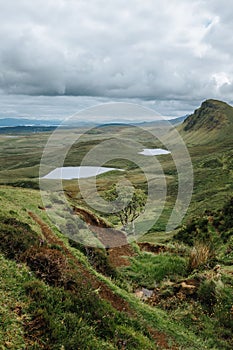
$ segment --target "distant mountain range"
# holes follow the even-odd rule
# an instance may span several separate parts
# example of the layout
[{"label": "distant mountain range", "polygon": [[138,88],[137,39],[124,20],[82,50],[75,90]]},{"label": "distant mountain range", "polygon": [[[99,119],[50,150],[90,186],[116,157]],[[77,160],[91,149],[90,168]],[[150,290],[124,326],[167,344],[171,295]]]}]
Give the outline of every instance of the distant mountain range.
[{"label": "distant mountain range", "polygon": [[[233,107],[224,102],[212,99],[210,99],[203,102],[199,108],[195,110],[193,114],[179,117],[167,120],[173,125],[178,127],[179,130],[185,139],[190,138],[198,142],[203,140],[200,139],[209,139],[217,133],[219,134],[219,138],[223,139],[227,136],[231,137],[233,124]],[[26,118],[0,118],[0,134],[15,133],[23,133],[51,131],[61,124],[61,120],[32,119]],[[98,127],[105,126],[120,125],[157,126],[161,126],[167,123],[167,121],[163,119],[158,119],[154,121],[134,122],[131,120],[112,120],[111,122],[107,121],[96,121],[96,122],[85,120],[87,121],[79,120],[81,121],[71,119],[62,125],[65,127]]]},{"label": "distant mountain range", "polygon": [[35,119],[17,118],[0,118],[0,127],[9,127],[28,126],[58,126],[61,122],[62,121],[56,120],[39,120]]},{"label": "distant mountain range", "polygon": [[[44,120],[46,119],[40,120],[35,119],[19,118],[0,118],[0,128],[19,127],[41,127],[39,128],[48,127],[55,127],[59,126],[62,122],[61,120]],[[163,119],[150,122],[132,122],[132,120],[122,120],[118,122],[114,120],[114,122],[106,122],[104,121],[96,122],[81,121],[73,120],[72,119],[66,123],[65,126],[73,126],[74,124],[78,126],[90,126],[88,125],[95,126],[105,124],[131,124],[136,125],[134,124],[146,125],[158,123],[163,123]],[[170,124],[177,125],[183,122],[183,120],[188,116],[181,116],[183,117],[174,118],[169,120]]]}]

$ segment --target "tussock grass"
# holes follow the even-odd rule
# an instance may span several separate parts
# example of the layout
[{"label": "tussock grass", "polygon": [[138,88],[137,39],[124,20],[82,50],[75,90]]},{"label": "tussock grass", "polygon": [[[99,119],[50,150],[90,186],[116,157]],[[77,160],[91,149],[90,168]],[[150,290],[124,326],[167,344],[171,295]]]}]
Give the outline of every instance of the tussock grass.
[{"label": "tussock grass", "polygon": [[199,242],[195,244],[190,253],[189,260],[189,269],[192,270],[198,269],[199,267],[204,266],[205,266],[208,261],[210,257],[210,248],[208,245]]},{"label": "tussock grass", "polygon": [[165,253],[161,253],[157,255],[150,253],[144,252],[137,256],[130,259],[131,263],[129,267],[124,268],[124,276],[133,282],[137,286],[141,286],[154,289],[153,288],[163,280],[169,278],[176,280],[177,278],[185,275],[187,271],[187,264],[186,259],[178,256]]}]

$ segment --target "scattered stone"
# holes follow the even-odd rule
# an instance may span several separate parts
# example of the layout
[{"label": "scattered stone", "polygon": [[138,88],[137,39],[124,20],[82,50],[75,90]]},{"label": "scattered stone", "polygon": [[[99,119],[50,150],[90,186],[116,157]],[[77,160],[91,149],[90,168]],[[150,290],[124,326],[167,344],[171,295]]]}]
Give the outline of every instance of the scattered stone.
[{"label": "scattered stone", "polygon": [[145,289],[147,288],[143,288],[141,289],[137,289],[134,294],[136,297],[143,301],[145,301],[150,298],[151,298],[154,292],[153,290]]}]

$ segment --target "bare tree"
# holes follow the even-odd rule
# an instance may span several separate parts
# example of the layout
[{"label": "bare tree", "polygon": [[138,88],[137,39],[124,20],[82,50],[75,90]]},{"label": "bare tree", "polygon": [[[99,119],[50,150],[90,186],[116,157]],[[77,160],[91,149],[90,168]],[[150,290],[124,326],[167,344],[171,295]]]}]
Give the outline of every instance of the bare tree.
[{"label": "bare tree", "polygon": [[124,230],[130,225],[132,225],[132,230],[134,234],[135,231],[134,222],[144,210],[146,202],[147,196],[143,190],[134,188],[134,191],[132,191],[132,187],[125,187],[118,192],[115,184],[111,189],[105,192],[104,198],[113,204],[115,215],[119,218]]}]

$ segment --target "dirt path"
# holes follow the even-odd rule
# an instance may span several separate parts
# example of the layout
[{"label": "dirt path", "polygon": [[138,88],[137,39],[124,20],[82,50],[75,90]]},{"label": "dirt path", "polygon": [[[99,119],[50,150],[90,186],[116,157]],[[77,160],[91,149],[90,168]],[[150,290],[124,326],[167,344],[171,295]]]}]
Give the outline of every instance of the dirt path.
[{"label": "dirt path", "polygon": [[[28,213],[33,220],[40,226],[44,239],[50,244],[55,244],[60,246],[63,250],[68,258],[72,260],[78,267],[84,279],[89,283],[90,283],[93,289],[97,290],[102,299],[106,300],[117,310],[122,312],[126,312],[130,315],[134,317],[136,316],[135,312],[131,309],[129,304],[122,298],[116,294],[106,285],[84,267],[66,246],[63,241],[58,238],[53,232],[47,224],[38,216],[34,212],[29,211]],[[131,246],[127,244],[124,244],[120,247],[115,247],[109,250],[110,259],[114,266],[122,266],[128,264],[127,260],[121,255],[128,256],[133,256],[134,254],[133,250]],[[169,345],[169,337],[164,333],[153,328],[149,327],[148,329],[157,346],[162,350],[163,349],[177,350],[179,348],[175,345]],[[90,215],[86,216],[87,220],[94,218]],[[99,229],[104,229],[104,227],[95,226]],[[99,224],[101,225],[104,223],[100,221]],[[101,234],[104,233],[101,231],[97,231]],[[83,210],[81,214],[84,214]],[[79,210],[76,211],[78,214]]]},{"label": "dirt path", "polygon": [[88,211],[80,208],[74,207],[73,209],[76,214],[82,217],[85,222],[89,225],[89,229],[96,234],[98,238],[103,245],[108,248],[114,247],[123,246],[128,244],[127,239],[125,235],[122,231],[111,228],[105,221],[99,218],[92,214]]},{"label": "dirt path", "polygon": [[29,211],[28,213],[33,220],[40,226],[42,233],[46,241],[50,244],[55,244],[60,246],[63,250],[68,258],[70,258],[77,266],[78,264],[79,269],[82,273],[83,277],[87,280],[87,282],[91,284],[92,288],[99,291],[100,296],[104,299],[110,302],[113,307],[119,311],[124,311],[130,313],[132,313],[129,305],[126,301],[116,294],[108,287],[102,282],[97,279],[97,277],[90,273],[78,260],[70,251],[65,245],[64,242],[57,237],[55,235],[46,223],[39,217],[33,212]]}]

